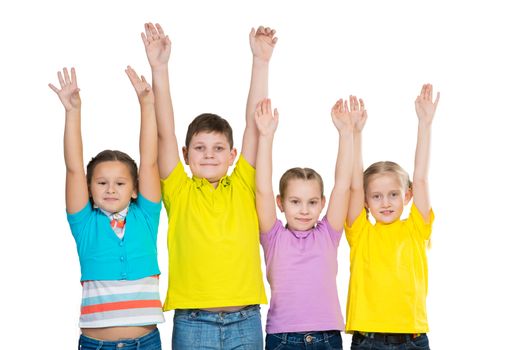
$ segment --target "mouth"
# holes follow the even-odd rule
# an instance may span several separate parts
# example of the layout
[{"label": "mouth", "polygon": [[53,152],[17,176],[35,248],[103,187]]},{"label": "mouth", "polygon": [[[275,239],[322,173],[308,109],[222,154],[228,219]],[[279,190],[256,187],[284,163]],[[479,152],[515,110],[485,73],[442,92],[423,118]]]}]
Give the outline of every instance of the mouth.
[{"label": "mouth", "polygon": [[392,210],[384,210],[380,212],[383,215],[388,216],[393,214],[395,212]]},{"label": "mouth", "polygon": [[104,201],[112,202],[117,201],[119,200],[116,198],[104,198]]}]

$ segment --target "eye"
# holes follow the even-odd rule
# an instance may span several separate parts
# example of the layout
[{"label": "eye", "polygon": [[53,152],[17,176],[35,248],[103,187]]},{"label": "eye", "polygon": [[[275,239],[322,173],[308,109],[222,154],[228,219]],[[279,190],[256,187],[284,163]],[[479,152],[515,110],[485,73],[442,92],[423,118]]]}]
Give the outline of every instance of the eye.
[{"label": "eye", "polygon": [[392,192],[391,195],[392,198],[395,198],[399,196],[400,195],[399,192]]},{"label": "eye", "polygon": [[219,152],[224,150],[225,148],[222,146],[217,146],[216,145],[215,150]]},{"label": "eye", "polygon": [[381,195],[377,194],[373,194],[371,198],[374,200],[379,200],[381,197]]},{"label": "eye", "polygon": [[310,205],[314,206],[318,204],[318,201],[316,200],[312,200],[308,203],[310,203]]},{"label": "eye", "polygon": [[194,149],[198,151],[201,151],[205,148],[202,146],[195,146]]},{"label": "eye", "polygon": [[296,205],[297,203],[298,205],[299,201],[295,199],[290,200],[291,203]]},{"label": "eye", "polygon": [[97,184],[100,185],[104,185],[107,183],[104,181],[98,181]]},{"label": "eye", "polygon": [[117,185],[119,186],[123,186],[127,183],[123,182],[117,182]]}]

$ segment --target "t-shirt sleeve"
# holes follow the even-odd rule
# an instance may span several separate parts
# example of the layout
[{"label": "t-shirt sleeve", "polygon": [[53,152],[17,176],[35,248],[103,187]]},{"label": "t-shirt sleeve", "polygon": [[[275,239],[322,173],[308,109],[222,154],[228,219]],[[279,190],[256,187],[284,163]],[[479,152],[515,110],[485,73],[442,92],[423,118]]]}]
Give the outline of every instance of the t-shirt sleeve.
[{"label": "t-shirt sleeve", "polygon": [[272,228],[266,233],[260,233],[260,242],[264,250],[264,254],[266,258],[266,263],[271,255],[272,255],[277,235],[279,232],[285,230],[285,229],[281,221],[277,219],[274,224]]},{"label": "t-shirt sleeve", "polygon": [[142,196],[139,192],[136,203],[139,208],[148,216],[151,221],[152,226],[158,228],[161,209],[162,206],[160,201],[158,202],[153,202]]},{"label": "t-shirt sleeve", "polygon": [[432,226],[434,219],[434,214],[432,209],[430,209],[429,216],[429,222],[426,222],[424,218],[415,205],[411,205],[411,211],[409,216],[408,221],[412,226],[414,231],[418,236],[420,238],[424,240],[428,240],[430,238],[432,230]]},{"label": "t-shirt sleeve", "polygon": [[343,230],[338,231],[333,228],[330,224],[326,215],[322,219],[319,224],[320,225],[325,228],[325,229],[328,233],[335,247],[338,247],[342,234]]},{"label": "t-shirt sleeve", "polygon": [[367,217],[367,213],[365,208],[363,208],[360,214],[355,220],[351,226],[348,226],[346,222],[345,227],[345,232],[346,238],[350,246],[351,246],[356,242],[360,235],[369,224],[368,218]]},{"label": "t-shirt sleeve", "polygon": [[231,176],[233,178],[238,178],[239,182],[251,192],[254,199],[256,186],[255,185],[255,168],[247,162],[241,153],[240,156],[235,166],[235,168]]},{"label": "t-shirt sleeve", "polygon": [[75,213],[71,214],[67,213],[67,219],[70,226],[71,231],[76,241],[82,232],[84,227],[87,222],[88,217],[89,217],[93,210],[92,206],[90,201],[88,201],[85,207],[79,211]]},{"label": "t-shirt sleeve", "polygon": [[176,166],[167,178],[161,180],[162,199],[167,210],[169,211],[169,208],[176,195],[183,185],[183,184],[189,180],[189,179],[184,169],[183,165],[180,160]]}]

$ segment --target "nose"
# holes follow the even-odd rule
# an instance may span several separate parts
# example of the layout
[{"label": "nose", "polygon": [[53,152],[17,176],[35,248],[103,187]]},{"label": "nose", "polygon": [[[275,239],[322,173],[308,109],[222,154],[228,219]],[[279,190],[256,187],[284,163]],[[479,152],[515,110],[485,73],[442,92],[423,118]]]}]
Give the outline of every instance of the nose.
[{"label": "nose", "polygon": [[115,189],[114,184],[109,183],[106,190],[107,193],[115,193]]},{"label": "nose", "polygon": [[390,206],[390,202],[388,196],[384,196],[382,200],[382,206],[384,207],[388,207]]},{"label": "nose", "polygon": [[209,149],[210,150],[206,150],[204,154],[204,156],[206,159],[211,158],[215,157],[214,156],[214,155],[213,151]]},{"label": "nose", "polygon": [[308,207],[307,203],[306,203],[302,204],[302,205],[300,209],[300,213],[303,214],[308,214]]}]

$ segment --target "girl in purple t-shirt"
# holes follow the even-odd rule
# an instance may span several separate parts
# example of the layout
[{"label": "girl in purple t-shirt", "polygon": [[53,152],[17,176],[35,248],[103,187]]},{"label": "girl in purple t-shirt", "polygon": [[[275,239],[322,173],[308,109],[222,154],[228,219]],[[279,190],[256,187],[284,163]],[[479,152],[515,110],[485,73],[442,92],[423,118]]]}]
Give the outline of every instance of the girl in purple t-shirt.
[{"label": "girl in purple t-shirt", "polygon": [[351,95],[348,107],[348,101],[338,100],[331,110],[332,120],[339,133],[339,144],[335,175],[335,181],[325,217],[319,221],[319,216],[325,205],[322,180],[319,174],[308,168],[293,168],[285,172],[280,181],[280,193],[276,198],[276,204],[285,215],[287,224],[283,225],[276,215],[276,208],[272,186],[272,144],[278,121],[278,110],[272,111],[270,99],[263,100],[257,106],[255,116],[259,135],[256,165],[256,203],[260,229],[260,239],[265,253],[266,273],[271,289],[271,298],[266,327],[266,349],[303,349],[313,346],[317,349],[342,349],[342,339],[340,333],[344,326],[336,285],[337,263],[337,250],[347,212],[353,160],[353,129],[357,122],[363,123],[367,117],[363,101]]}]

